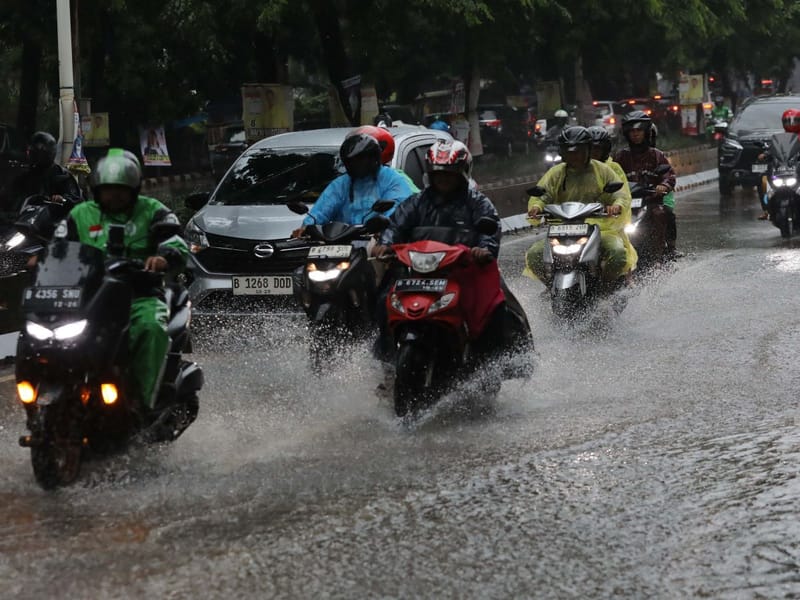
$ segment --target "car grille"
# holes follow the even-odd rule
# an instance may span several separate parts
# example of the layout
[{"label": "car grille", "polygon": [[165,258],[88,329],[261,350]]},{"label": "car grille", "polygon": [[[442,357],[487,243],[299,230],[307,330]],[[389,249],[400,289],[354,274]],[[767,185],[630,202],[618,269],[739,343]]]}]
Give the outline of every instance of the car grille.
[{"label": "car grille", "polygon": [[[282,240],[263,242],[207,234],[207,238],[211,247],[205,249],[194,255],[195,259],[206,271],[214,273],[247,274],[267,274],[290,273],[305,263],[308,253],[309,243],[299,240]],[[274,247],[274,253],[271,257],[259,258],[253,253],[257,244],[268,243]]]}]

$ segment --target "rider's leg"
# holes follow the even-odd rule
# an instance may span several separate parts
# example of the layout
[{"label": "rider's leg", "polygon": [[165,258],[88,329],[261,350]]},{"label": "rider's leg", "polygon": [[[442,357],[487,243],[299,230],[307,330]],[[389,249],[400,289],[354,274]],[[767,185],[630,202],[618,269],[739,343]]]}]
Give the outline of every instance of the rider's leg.
[{"label": "rider's leg", "polygon": [[131,381],[135,384],[141,405],[147,409],[153,409],[155,402],[158,382],[163,368],[169,344],[169,338],[167,333],[168,307],[163,301],[155,297],[145,297],[134,300],[131,307],[130,324],[130,363]]},{"label": "rider's leg", "polygon": [[524,273],[528,275],[532,275],[542,281],[546,281],[543,258],[543,253],[546,241],[545,238],[533,244],[527,252],[525,258],[526,268]]},{"label": "rider's leg", "polygon": [[614,281],[623,275],[626,267],[627,259],[627,255],[623,239],[615,233],[609,232],[601,232],[601,253],[604,265],[603,270],[603,279],[607,281]]}]

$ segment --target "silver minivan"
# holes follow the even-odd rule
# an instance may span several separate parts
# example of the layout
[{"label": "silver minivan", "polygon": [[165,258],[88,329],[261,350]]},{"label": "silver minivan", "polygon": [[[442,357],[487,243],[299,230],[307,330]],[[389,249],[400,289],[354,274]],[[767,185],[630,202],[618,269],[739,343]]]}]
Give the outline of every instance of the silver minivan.
[{"label": "silver minivan", "polygon": [[[331,180],[345,172],[338,155],[339,147],[352,128],[333,128],[285,133],[267,138],[249,147],[232,165],[211,194],[195,194],[187,199],[187,205],[198,210],[186,224],[185,236],[191,252],[188,268],[188,286],[195,314],[249,314],[262,311],[296,313],[298,309],[292,294],[292,272],[304,264],[309,246],[305,240],[289,239],[291,232],[300,226],[303,218],[287,209],[286,204],[296,199],[312,205]],[[451,139],[448,133],[406,125],[389,128],[397,144],[391,167],[402,169],[422,190],[425,155],[429,147],[439,138]]]}]

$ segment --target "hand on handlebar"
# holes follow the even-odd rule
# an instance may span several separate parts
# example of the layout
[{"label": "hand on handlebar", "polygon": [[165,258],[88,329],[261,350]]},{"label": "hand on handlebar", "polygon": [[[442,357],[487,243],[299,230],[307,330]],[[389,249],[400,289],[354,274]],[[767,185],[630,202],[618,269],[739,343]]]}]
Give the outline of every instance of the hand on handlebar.
[{"label": "hand on handlebar", "polygon": [[617,205],[610,205],[606,207],[606,212],[608,216],[617,216],[621,214],[622,208],[621,206]]},{"label": "hand on handlebar", "polygon": [[305,232],[305,226],[302,226],[298,228],[294,230],[293,230],[290,237],[293,239],[295,239],[299,238],[303,236]]},{"label": "hand on handlebar", "polygon": [[664,195],[668,194],[670,190],[669,189],[668,187],[662,184],[658,184],[655,189],[658,194],[660,195]]},{"label": "hand on handlebar", "polygon": [[372,248],[371,253],[372,256],[377,259],[385,259],[390,257],[393,253],[392,248],[386,245],[377,244]]},{"label": "hand on handlebar", "polygon": [[485,265],[490,263],[494,259],[494,255],[488,249],[480,247],[472,247],[470,250],[471,258],[479,265]]},{"label": "hand on handlebar", "polygon": [[160,256],[150,256],[145,260],[144,265],[144,270],[152,272],[162,272],[168,270],[168,262],[164,257]]},{"label": "hand on handlebar", "polygon": [[538,206],[533,206],[528,212],[528,216],[531,218],[538,218],[538,217],[541,212],[541,208]]}]

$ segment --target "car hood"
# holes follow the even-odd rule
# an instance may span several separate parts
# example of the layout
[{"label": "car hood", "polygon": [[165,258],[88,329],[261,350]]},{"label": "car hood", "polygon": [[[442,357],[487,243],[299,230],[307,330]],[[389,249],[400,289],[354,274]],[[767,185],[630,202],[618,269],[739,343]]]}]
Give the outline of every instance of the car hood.
[{"label": "car hood", "polygon": [[303,216],[292,213],[285,205],[207,205],[192,218],[197,226],[206,233],[223,236],[252,240],[263,240],[284,239],[288,238],[292,231],[302,224]]},{"label": "car hood", "polygon": [[784,131],[781,127],[777,129],[740,129],[734,132],[729,131],[729,137],[730,137],[739,141],[760,141],[767,140],[777,133],[781,133]]}]

